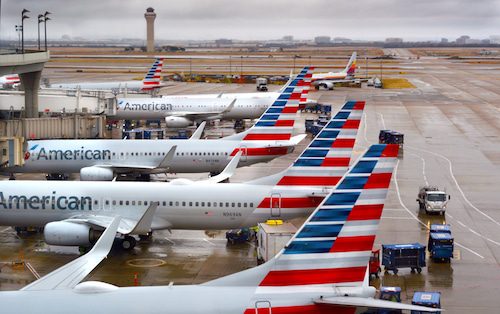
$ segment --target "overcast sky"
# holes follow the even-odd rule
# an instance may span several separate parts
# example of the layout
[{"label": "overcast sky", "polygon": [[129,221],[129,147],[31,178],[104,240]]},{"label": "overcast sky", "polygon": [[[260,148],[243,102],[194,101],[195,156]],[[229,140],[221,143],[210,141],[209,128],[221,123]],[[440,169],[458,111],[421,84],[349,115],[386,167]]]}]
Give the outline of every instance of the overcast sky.
[{"label": "overcast sky", "polygon": [[354,39],[383,39],[387,37],[402,37],[406,40],[419,39],[438,39],[442,37],[453,39],[461,35],[466,34],[474,38],[486,38],[490,35],[500,35],[500,0],[354,0],[348,1],[320,0],[132,0],[3,0],[2,4],[1,19],[1,37],[7,39],[16,39],[14,25],[20,23],[20,13],[23,8],[30,10],[30,19],[25,21],[26,37],[33,38],[37,36],[36,16],[48,10],[53,13],[48,24],[48,38],[59,38],[65,34],[74,37],[80,36],[89,39],[118,38],[144,38],[146,30],[144,14],[146,8],[152,6],[157,14],[156,26],[156,39],[209,39],[226,38],[247,40],[280,38],[284,35],[292,35],[297,39],[309,39],[319,35],[347,37]]}]

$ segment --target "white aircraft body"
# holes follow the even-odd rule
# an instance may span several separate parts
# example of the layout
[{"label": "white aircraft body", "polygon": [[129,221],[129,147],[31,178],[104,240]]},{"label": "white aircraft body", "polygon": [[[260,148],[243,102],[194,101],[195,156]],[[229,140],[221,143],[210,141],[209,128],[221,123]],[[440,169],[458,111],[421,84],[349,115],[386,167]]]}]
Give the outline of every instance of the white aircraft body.
[{"label": "white aircraft body", "polygon": [[325,89],[333,89],[334,83],[349,82],[355,82],[356,61],[357,53],[353,52],[345,69],[340,72],[317,73],[313,75],[312,80],[312,84],[317,88],[321,87]]},{"label": "white aircraft body", "polygon": [[[167,127],[177,128],[190,126],[202,120],[209,120],[220,119],[224,120],[247,119],[255,119],[261,116],[270,105],[277,100],[293,79],[292,74],[290,80],[282,88],[276,92],[229,93],[188,95],[171,95],[154,98],[118,98],[117,101],[116,113],[112,116],[116,119],[165,119]],[[317,102],[307,98],[308,89],[304,90],[300,99],[300,110],[307,105],[315,104]],[[235,102],[230,104],[231,100]]]},{"label": "white aircraft body", "polygon": [[163,58],[157,58],[147,73],[142,81],[124,81],[102,82],[88,82],[66,83],[56,83],[44,88],[49,89],[56,89],[71,90],[75,89],[86,90],[103,90],[118,91],[122,90],[137,91],[147,91],[164,86],[161,82],[161,73],[163,65]]},{"label": "white aircraft body", "polygon": [[[254,126],[243,132],[220,139],[212,140],[200,140],[202,126],[195,133],[192,139],[185,140],[46,140],[28,141],[24,166],[1,169],[5,173],[80,173],[81,180],[111,180],[118,174],[144,174],[172,172],[176,173],[189,172],[206,172],[217,173],[223,170],[238,151],[242,151],[243,155],[239,166],[245,166],[260,162],[266,162],[291,152],[306,135],[292,136],[293,128],[299,106],[299,99],[304,90],[308,90],[312,73],[307,67],[287,87],[261,117]],[[176,146],[175,152],[171,149]]]},{"label": "white aircraft body", "polygon": [[[0,181],[0,225],[44,227],[45,240],[48,244],[89,246],[94,240],[94,235],[107,226],[115,216],[123,217],[119,229],[120,234],[125,235],[122,243],[125,248],[134,247],[135,241],[131,235],[146,235],[150,230],[169,229],[229,229],[252,226],[269,218],[286,219],[303,216],[305,212],[313,210],[330,189],[334,187],[345,173],[349,165],[365,102],[350,101],[345,104],[289,168],[277,174],[242,183],[216,184],[177,179],[168,183],[160,182],[143,183],[139,182],[103,182],[53,181],[49,184],[42,184],[38,181]],[[146,213],[151,219],[148,226],[137,230],[133,227]]]},{"label": "white aircraft body", "polygon": [[2,89],[11,89],[19,87],[20,83],[20,78],[18,74],[12,74],[8,75],[2,76],[0,78],[0,85]]},{"label": "white aircraft body", "polygon": [[109,253],[115,235],[121,223],[120,217],[113,218],[106,230],[91,251],[87,254],[37,280],[18,291],[0,291],[1,313],[83,313],[103,313],[110,314],[135,313],[206,314],[263,313],[288,314],[311,313],[330,313],[334,312],[353,313],[367,310],[390,309],[409,310],[438,313],[437,309],[374,299],[376,289],[368,285],[368,264],[397,156],[398,145],[374,145],[342,179],[337,189],[330,192],[315,209],[299,230],[277,256],[260,266],[198,285],[174,285],[150,287],[119,287],[103,282],[91,281],[80,283]]}]

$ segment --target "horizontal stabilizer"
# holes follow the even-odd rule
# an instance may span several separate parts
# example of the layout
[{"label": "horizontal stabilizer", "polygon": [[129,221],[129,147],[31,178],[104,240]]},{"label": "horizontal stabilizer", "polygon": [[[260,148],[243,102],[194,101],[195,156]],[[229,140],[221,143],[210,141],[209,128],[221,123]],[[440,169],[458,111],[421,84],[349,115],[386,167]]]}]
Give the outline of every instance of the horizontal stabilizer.
[{"label": "horizontal stabilizer", "polygon": [[314,301],[315,303],[320,304],[339,305],[343,306],[364,307],[375,309],[394,309],[414,311],[427,312],[441,312],[441,309],[432,308],[420,306],[401,303],[375,299],[371,298],[353,297],[331,297],[327,298],[322,298]]},{"label": "horizontal stabilizer", "polygon": [[118,215],[112,221],[108,228],[104,232],[91,250],[86,254],[61,267],[21,289],[25,291],[50,290],[71,289],[77,285],[82,280],[107,256],[112,246],[121,219]]}]

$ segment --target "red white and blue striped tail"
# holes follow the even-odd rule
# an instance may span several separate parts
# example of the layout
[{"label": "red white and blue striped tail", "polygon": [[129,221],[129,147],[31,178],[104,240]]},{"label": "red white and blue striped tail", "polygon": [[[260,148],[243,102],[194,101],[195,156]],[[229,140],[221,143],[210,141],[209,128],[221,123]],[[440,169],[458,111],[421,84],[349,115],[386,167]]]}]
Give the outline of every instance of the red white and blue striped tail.
[{"label": "red white and blue striped tail", "polygon": [[276,185],[281,186],[313,186],[332,187],[336,185],[346,172],[350,164],[352,153],[359,128],[363,112],[365,105],[365,101],[347,101],[341,109],[317,135],[309,145],[290,167],[285,172],[283,176]]},{"label": "red white and blue striped tail", "polygon": [[380,144],[371,146],[368,150],[357,162],[341,180],[336,188],[320,204],[286,246],[273,260],[269,261],[270,269],[264,276],[259,286],[263,287],[336,285],[341,286],[362,286],[388,190],[393,170],[396,165],[399,146],[392,144]]},{"label": "red white and blue striped tail", "polygon": [[161,74],[163,66],[163,58],[156,58],[155,61],[152,66],[146,74],[142,82],[143,82],[143,90],[150,90],[159,87],[161,84]]},{"label": "red white and blue striped tail", "polygon": [[301,98],[305,97],[310,87],[312,74],[314,67],[304,67],[300,73],[283,89],[281,93],[271,106],[268,108],[258,120],[256,124],[249,129],[244,136],[243,141],[270,141],[281,140],[285,141],[290,140],[299,107],[299,103]]}]

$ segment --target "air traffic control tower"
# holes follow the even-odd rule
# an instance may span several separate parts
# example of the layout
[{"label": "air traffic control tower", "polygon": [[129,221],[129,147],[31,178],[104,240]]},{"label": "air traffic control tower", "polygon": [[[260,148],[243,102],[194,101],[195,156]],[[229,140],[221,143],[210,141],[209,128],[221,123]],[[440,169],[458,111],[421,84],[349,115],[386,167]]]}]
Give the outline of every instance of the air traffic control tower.
[{"label": "air traffic control tower", "polygon": [[156,17],[156,13],[155,13],[153,8],[152,7],[148,7],[145,14],[144,15],[147,22],[147,52],[153,52],[155,51],[154,38],[154,21]]}]

